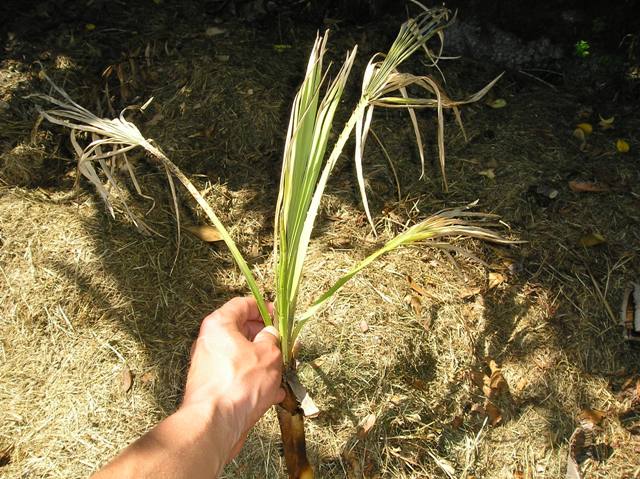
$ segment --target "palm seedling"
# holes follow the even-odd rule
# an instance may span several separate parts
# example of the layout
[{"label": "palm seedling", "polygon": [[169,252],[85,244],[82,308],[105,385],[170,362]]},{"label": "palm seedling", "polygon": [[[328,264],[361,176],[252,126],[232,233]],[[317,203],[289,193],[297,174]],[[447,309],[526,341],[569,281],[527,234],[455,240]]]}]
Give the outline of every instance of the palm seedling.
[{"label": "palm seedling", "polygon": [[[374,56],[365,70],[361,96],[326,158],[334,117],[355,59],[356,48],[350,51],[335,77],[330,81],[324,64],[327,36],[319,36],[313,46],[303,82],[294,100],[287,133],[275,217],[274,239],[275,277],[275,312],[280,333],[284,368],[283,385],[287,393],[285,401],[277,408],[289,478],[313,478],[313,471],[306,456],[303,412],[301,408],[295,369],[294,345],[302,329],[348,280],[380,256],[401,246],[416,243],[432,243],[436,238],[471,237],[502,243],[509,242],[479,224],[492,216],[459,209],[444,210],[408,228],[361,261],[300,314],[298,297],[311,235],[328,179],[348,140],[355,129],[357,171],[364,207],[371,222],[365,194],[362,169],[363,152],[375,107],[404,108],[408,110],[418,142],[421,158],[424,158],[414,109],[431,107],[437,109],[439,121],[438,138],[441,166],[444,167],[442,122],[443,108],[453,108],[458,118],[456,106],[479,99],[497,79],[472,97],[462,102],[451,101],[430,77],[401,73],[397,67],[418,50],[423,49],[434,64],[437,58],[427,47],[427,41],[435,35],[441,36],[449,21],[448,11],[423,9],[418,16],[405,22],[388,53]],[[111,120],[99,118],[73,101],[63,90],[51,84],[57,96],[37,95],[57,107],[41,113],[48,121],[71,128],[71,141],[79,157],[78,170],[93,183],[113,215],[112,194],[116,186],[112,163],[122,160],[129,171],[136,189],[140,190],[126,156],[130,149],[141,147],[165,169],[175,201],[174,176],[190,192],[225,241],[256,299],[265,325],[274,323],[254,275],[228,232],[211,207],[190,181],[153,141],[144,137],[134,124],[121,115]],[[77,132],[87,132],[92,140],[83,149],[78,142]],[[423,97],[411,97],[407,87],[420,89],[429,95]],[[103,184],[95,165],[103,171],[108,183]],[[144,228],[144,223],[127,210],[136,224]]]}]

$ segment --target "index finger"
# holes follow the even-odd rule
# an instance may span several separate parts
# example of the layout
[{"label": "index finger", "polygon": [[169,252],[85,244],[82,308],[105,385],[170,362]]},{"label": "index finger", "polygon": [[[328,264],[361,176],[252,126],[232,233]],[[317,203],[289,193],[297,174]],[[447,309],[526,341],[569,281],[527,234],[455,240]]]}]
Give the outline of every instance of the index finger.
[{"label": "index finger", "polygon": [[236,297],[229,301],[205,318],[202,323],[200,329],[199,336],[206,336],[214,326],[223,326],[237,330],[247,337],[256,329],[249,326],[253,323],[263,324],[262,318],[259,311],[255,298],[251,297]]}]

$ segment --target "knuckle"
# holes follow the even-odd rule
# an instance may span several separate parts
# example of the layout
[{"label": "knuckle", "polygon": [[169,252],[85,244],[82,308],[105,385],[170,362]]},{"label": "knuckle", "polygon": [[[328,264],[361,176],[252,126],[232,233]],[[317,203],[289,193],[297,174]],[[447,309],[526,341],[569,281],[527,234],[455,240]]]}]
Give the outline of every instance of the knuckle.
[{"label": "knuckle", "polygon": [[235,297],[233,298],[227,302],[228,305],[236,307],[242,305],[245,301],[246,299],[242,297]]},{"label": "knuckle", "polygon": [[200,329],[200,335],[211,329],[216,327],[220,320],[220,315],[216,310],[204,318],[201,324]]}]

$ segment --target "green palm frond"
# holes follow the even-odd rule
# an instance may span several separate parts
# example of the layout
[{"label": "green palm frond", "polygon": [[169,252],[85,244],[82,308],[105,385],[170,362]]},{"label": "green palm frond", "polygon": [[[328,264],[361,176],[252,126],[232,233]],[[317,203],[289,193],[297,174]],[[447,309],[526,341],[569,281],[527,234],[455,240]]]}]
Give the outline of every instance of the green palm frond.
[{"label": "green palm frond", "polygon": [[356,52],[355,48],[348,54],[343,66],[320,100],[320,91],[326,72],[322,69],[327,36],[317,37],[311,53],[305,78],[294,100],[285,146],[275,224],[276,237],[274,243],[278,263],[276,278],[276,306],[285,361],[289,361],[292,345],[289,341],[293,327],[298,294],[304,263],[312,229],[327,179],[335,162],[323,163],[335,113],[340,101]]},{"label": "green palm frond", "polygon": [[460,208],[443,210],[416,224],[389,240],[384,246],[366,257],[339,279],[324,293],[299,317],[293,334],[292,341],[296,339],[305,323],[320,311],[337,292],[354,276],[381,256],[403,246],[414,244],[423,244],[428,247],[442,248],[445,244],[434,241],[441,238],[475,238],[501,244],[513,244],[514,241],[506,239],[488,228],[497,226],[486,221],[498,218],[494,215],[472,212]]}]

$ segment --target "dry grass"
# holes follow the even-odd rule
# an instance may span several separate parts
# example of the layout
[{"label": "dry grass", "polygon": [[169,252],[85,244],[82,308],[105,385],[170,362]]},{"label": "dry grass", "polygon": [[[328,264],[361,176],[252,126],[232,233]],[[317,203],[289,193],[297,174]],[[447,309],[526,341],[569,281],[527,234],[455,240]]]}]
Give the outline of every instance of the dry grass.
[{"label": "dry grass", "polygon": [[[402,224],[440,209],[480,198],[481,208],[501,214],[512,227],[512,237],[529,240],[527,245],[511,249],[472,244],[470,249],[507,280],[489,290],[486,269],[460,255],[415,248],[392,254],[352,281],[303,334],[300,373],[324,413],[308,425],[309,450],[321,477],[439,478],[460,477],[512,478],[520,470],[528,478],[563,478],[569,438],[584,407],[609,411],[596,440],[611,446],[613,453],[603,460],[587,459],[588,477],[638,477],[639,438],[626,432],[617,416],[624,406],[614,389],[637,373],[640,356],[621,343],[621,335],[596,291],[598,287],[616,312],[624,284],[640,274],[637,197],[638,120],[620,113],[615,122],[627,129],[632,154],[611,156],[608,132],[594,132],[591,152],[581,153],[570,136],[580,105],[574,97],[514,76],[498,86],[496,94],[508,99],[508,107],[497,111],[475,104],[462,112],[471,142],[466,145],[454,127],[446,136],[450,193],[442,194],[437,175],[422,183],[411,138],[413,131],[402,116],[389,113],[373,125],[398,166],[403,201],[398,201],[386,160],[374,143],[369,144],[368,193],[382,238]],[[204,314],[232,296],[246,293],[241,276],[224,249],[184,237],[178,262],[170,275],[176,250],[168,193],[161,177],[140,158],[136,164],[139,179],[157,199],[149,220],[165,237],[143,237],[121,217],[113,222],[88,187],[71,196],[75,174],[64,142],[52,150],[61,132],[55,129],[31,142],[33,110],[20,96],[41,89],[28,65],[1,64],[0,98],[12,105],[0,115],[18,126],[1,131],[0,244],[0,451],[11,446],[10,461],[0,468],[1,477],[84,477],[178,405],[191,341]],[[268,34],[232,26],[232,34],[215,37],[215,55],[230,54],[228,62],[201,53],[213,40],[193,35],[186,23],[158,32],[173,40],[189,38],[190,46],[167,56],[159,46],[149,65],[140,58],[132,95],[156,96],[155,109],[139,122],[198,183],[252,263],[263,286],[273,284],[270,264],[272,216],[286,113],[314,31],[297,31],[302,43],[283,55],[272,50]],[[330,185],[311,252],[304,299],[325,288],[374,246],[355,188],[350,164],[346,160]],[[240,457],[226,469],[224,477],[283,478],[276,419],[271,413],[257,426]],[[492,427],[471,410],[485,398],[468,373],[487,370],[486,358],[499,362],[510,394],[500,399],[503,423]],[[497,73],[472,64],[456,70],[445,66],[453,97],[473,91]],[[92,89],[103,81],[81,70],[53,71],[74,97],[92,102]],[[571,193],[565,182],[576,175],[606,181],[621,189],[600,195]],[[561,190],[559,201],[541,204],[529,187],[549,181]],[[576,246],[581,235],[595,231],[605,235],[609,243],[588,251]],[[426,290],[419,312],[406,301],[413,292],[406,274]],[[9,157],[30,171],[27,182],[7,172]],[[114,59],[88,58],[71,53],[76,65],[97,64],[96,72]],[[134,374],[132,390],[123,392],[121,374],[125,363]],[[367,435],[358,435],[358,424],[373,412],[377,420]],[[420,118],[432,147],[435,130],[429,115]],[[37,161],[56,166],[54,178],[37,168]],[[184,217],[196,223],[200,216],[184,202]],[[497,174],[493,181],[477,174],[489,167]],[[131,196],[142,212],[151,204]],[[469,68],[479,83],[470,85]]]}]

